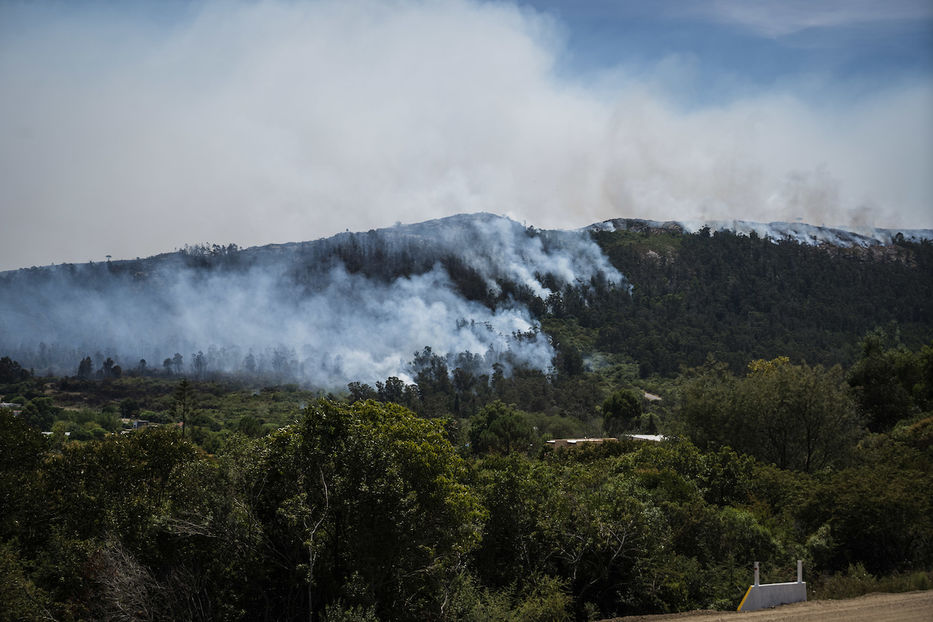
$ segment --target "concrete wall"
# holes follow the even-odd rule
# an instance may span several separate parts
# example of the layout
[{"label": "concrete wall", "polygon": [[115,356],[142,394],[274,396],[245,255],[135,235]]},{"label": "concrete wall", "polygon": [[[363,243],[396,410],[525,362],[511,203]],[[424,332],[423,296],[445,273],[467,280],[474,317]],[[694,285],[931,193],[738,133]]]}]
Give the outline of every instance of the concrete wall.
[{"label": "concrete wall", "polygon": [[737,611],[752,611],[790,603],[806,601],[806,582],[791,582],[789,583],[782,583],[751,585],[739,606]]},{"label": "concrete wall", "polygon": [[803,580],[802,561],[797,559],[797,581],[789,583],[759,584],[759,562],[754,562],[754,583],[748,589],[737,609],[739,611],[753,611],[777,606],[790,603],[806,601],[806,584]]}]

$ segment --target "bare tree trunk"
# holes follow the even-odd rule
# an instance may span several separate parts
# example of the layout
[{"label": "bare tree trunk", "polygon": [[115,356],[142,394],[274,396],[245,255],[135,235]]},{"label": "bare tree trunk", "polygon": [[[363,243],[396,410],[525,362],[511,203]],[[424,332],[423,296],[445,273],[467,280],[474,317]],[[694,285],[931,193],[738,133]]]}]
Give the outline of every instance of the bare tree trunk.
[{"label": "bare tree trunk", "polygon": [[[308,556],[309,562],[307,588],[308,610],[308,622],[313,622],[314,612],[313,596],[314,566],[317,555],[314,549],[314,539],[317,532],[326,517],[329,507],[329,492],[323,472],[319,466],[319,472],[324,492],[324,507],[320,517],[310,530],[309,537],[307,542]],[[305,528],[308,529],[308,517],[305,520]]]}]

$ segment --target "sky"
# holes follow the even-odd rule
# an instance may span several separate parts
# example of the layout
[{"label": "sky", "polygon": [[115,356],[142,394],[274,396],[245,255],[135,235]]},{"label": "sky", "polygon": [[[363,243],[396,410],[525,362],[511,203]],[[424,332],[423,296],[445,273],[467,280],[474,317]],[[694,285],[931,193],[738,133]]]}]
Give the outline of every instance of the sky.
[{"label": "sky", "polygon": [[933,4],[928,0],[783,0],[500,2],[455,0],[67,2],[0,1],[0,269],[147,256],[202,242],[247,246],[309,239],[482,210],[545,228],[575,228],[606,219],[798,221],[842,227],[933,228]]}]

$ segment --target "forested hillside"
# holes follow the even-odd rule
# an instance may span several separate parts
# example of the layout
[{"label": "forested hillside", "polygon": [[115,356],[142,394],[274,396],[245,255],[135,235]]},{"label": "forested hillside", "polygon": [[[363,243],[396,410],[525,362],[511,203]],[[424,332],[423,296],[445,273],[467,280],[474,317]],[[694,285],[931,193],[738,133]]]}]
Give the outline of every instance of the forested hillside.
[{"label": "forested hillside", "polygon": [[[628,614],[736,607],[759,560],[765,581],[788,581],[802,558],[811,598],[852,596],[871,590],[927,589],[933,573],[933,378],[933,245],[924,241],[838,246],[633,221],[576,232],[543,232],[492,216],[464,217],[304,244],[246,249],[207,246],[138,261],[24,270],[0,275],[4,295],[0,381],[0,620],[589,620]],[[605,436],[619,439],[554,450],[547,440]],[[633,440],[633,433],[664,435],[660,442]]]},{"label": "forested hillside", "polygon": [[710,354],[740,370],[748,360],[783,355],[820,364],[850,363],[855,359],[857,338],[876,327],[896,323],[903,342],[913,347],[928,341],[933,327],[933,243],[900,243],[888,247],[842,248],[830,245],[812,246],[720,231],[711,233],[707,228],[693,235],[648,228],[642,231],[595,232],[595,238],[615,266],[624,272],[634,287],[632,295],[606,298],[604,304],[582,305],[569,293],[551,315],[572,318],[595,334],[594,347],[599,350],[629,355],[639,363],[642,375],[676,373],[680,366],[697,366]]},{"label": "forested hillside", "polygon": [[825,230],[832,243],[807,244],[705,228],[689,234],[680,226],[631,221],[615,231],[599,225],[583,231],[543,231],[488,214],[476,214],[363,233],[348,233],[312,242],[240,249],[234,246],[202,245],[147,259],[25,269],[0,274],[0,350],[41,374],[70,374],[89,356],[94,373],[109,359],[122,372],[141,368],[148,372],[240,375],[327,389],[394,376],[412,380],[411,354],[428,347],[449,366],[492,376],[494,365],[547,372],[572,364],[577,353],[587,355],[590,368],[606,360],[638,363],[641,376],[677,374],[681,366],[698,366],[710,355],[738,370],[750,359],[785,355],[817,364],[852,363],[858,341],[868,330],[895,322],[904,345],[916,346],[928,339],[933,325],[933,243],[919,235],[880,235],[888,244]]}]

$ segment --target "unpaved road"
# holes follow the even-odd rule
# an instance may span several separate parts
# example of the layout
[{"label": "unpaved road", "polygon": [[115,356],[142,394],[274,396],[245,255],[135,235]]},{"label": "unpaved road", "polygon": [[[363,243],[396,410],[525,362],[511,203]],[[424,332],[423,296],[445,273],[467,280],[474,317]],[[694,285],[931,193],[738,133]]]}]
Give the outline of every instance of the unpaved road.
[{"label": "unpaved road", "polygon": [[843,600],[826,600],[792,604],[770,609],[744,613],[715,611],[614,618],[611,622],[661,622],[669,620],[679,622],[783,622],[787,621],[800,622],[933,622],[933,590],[895,594],[879,593]]}]

